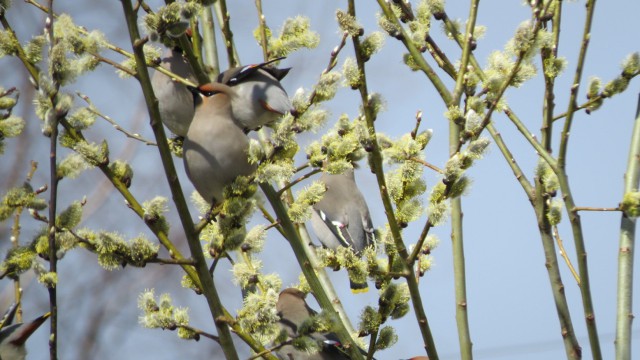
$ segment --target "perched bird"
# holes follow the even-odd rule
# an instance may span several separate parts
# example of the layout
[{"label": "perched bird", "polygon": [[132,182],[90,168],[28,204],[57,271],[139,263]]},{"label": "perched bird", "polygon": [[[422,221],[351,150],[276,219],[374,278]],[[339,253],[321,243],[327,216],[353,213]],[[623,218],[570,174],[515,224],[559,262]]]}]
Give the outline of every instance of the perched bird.
[{"label": "perched bird", "polygon": [[426,356],[417,356],[413,357],[409,359],[400,359],[403,360],[428,360],[430,359]]},{"label": "perched bird", "polygon": [[[308,318],[318,313],[310,308],[305,300],[305,293],[295,288],[288,288],[283,290],[280,294],[276,305],[276,309],[280,317],[279,326],[286,331],[290,338],[294,338],[298,335],[298,329],[303,322]],[[318,342],[321,349],[319,352],[312,354],[296,349],[291,343],[275,350],[279,358],[289,360],[328,360],[335,359],[337,360],[350,358],[341,347],[337,337],[333,334],[323,334],[315,333],[310,336]]]},{"label": "perched bird", "polygon": [[[374,243],[374,231],[369,210],[363,195],[355,184],[354,170],[352,169],[342,174],[333,174],[323,173],[320,179],[325,185],[327,189],[322,199],[313,206],[312,219],[312,226],[320,242],[326,247],[334,250],[341,246],[350,247],[357,253],[361,252],[364,248]],[[351,280],[351,288],[353,292],[365,292],[369,289],[367,283],[355,283]]]},{"label": "perched bird", "polygon": [[246,132],[257,129],[264,125],[272,123],[279,118],[292,110],[292,105],[286,92],[280,82],[288,73],[291,68],[279,69],[266,66],[276,61],[283,59],[279,58],[264,63],[248,65],[229,69],[218,75],[217,82],[233,87],[236,95],[230,98],[235,120],[240,128]]},{"label": "perched bird", "polygon": [[[190,124],[194,115],[194,97],[191,91],[184,85],[173,80],[168,76],[156,70],[151,80],[154,92],[159,102],[159,110],[161,115],[161,119],[167,128],[175,134],[182,137],[186,136]],[[198,83],[191,67],[183,56],[181,48],[175,48],[167,50],[161,61],[160,66],[192,82]]]},{"label": "perched bird", "polygon": [[39,326],[43,324],[50,315],[50,313],[47,313],[39,317],[28,323],[22,323],[5,326],[0,330],[0,359],[5,360],[24,360],[27,353],[25,343],[31,334],[37,330]]},{"label": "perched bird", "polygon": [[218,83],[211,83],[190,89],[197,95],[196,100],[195,115],[186,135],[183,147],[183,158],[187,174],[196,189],[205,200],[213,204],[223,201],[223,190],[225,186],[231,184],[235,178],[241,175],[247,176],[252,174],[256,169],[256,165],[248,162],[249,139],[238,126],[232,109],[231,100],[236,94],[234,89],[226,85]]}]

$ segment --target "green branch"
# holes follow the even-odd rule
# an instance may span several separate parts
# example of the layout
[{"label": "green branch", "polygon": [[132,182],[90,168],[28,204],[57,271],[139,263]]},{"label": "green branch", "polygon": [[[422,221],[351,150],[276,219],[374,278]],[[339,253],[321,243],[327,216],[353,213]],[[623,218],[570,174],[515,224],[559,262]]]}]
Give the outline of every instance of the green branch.
[{"label": "green branch", "polygon": [[[56,237],[57,202],[59,178],[57,172],[57,156],[58,128],[60,120],[64,118],[66,114],[60,114],[56,109],[60,85],[58,80],[59,76],[55,72],[55,66],[51,63],[48,67],[50,72],[49,76],[53,83],[54,89],[53,93],[49,94],[52,107],[46,114],[44,122],[48,122],[51,128],[50,139],[49,168],[50,172],[49,177],[50,182],[49,219],[47,226],[48,230],[49,264],[49,271],[51,275],[55,276],[55,280],[47,284],[51,317],[50,318],[49,352],[51,360],[56,360],[58,357],[57,353],[58,335],[58,308],[57,289],[58,283]],[[49,47],[49,62],[53,62],[52,58],[53,50],[57,43],[54,34],[53,0],[49,0],[49,11],[45,25],[45,33],[48,33]]]},{"label": "green branch", "polygon": [[[631,360],[632,321],[633,317],[633,279],[636,220],[623,213],[621,218],[619,248],[618,269],[617,302],[616,339],[615,337],[616,360]],[[630,147],[629,156],[625,175],[624,194],[637,191],[640,180],[640,96],[639,98]]]},{"label": "green branch", "polygon": [[[537,194],[526,179],[510,152],[493,126],[489,122],[487,126],[493,138],[499,145],[500,150],[512,169],[523,189],[534,206],[540,230],[546,261],[547,268],[561,328],[567,354],[571,358],[581,358],[581,350],[574,332],[569,310],[560,276],[551,229],[543,230],[546,220],[544,204],[538,204],[534,201],[541,199]],[[525,138],[534,148],[537,152],[550,166],[554,172],[558,173],[557,161],[551,155],[535,138],[513,111],[507,106],[503,111]],[[453,37],[460,46],[464,46],[459,33],[445,13],[443,19],[447,30],[451,32]],[[476,58],[471,54],[470,61],[480,79],[486,82],[486,77]]]},{"label": "green branch", "polygon": [[[466,278],[463,233],[463,222],[461,196],[451,199],[451,232],[456,310],[456,321],[457,325],[461,360],[472,360],[472,345],[468,317],[468,303],[466,289]],[[471,0],[461,62],[457,75],[455,87],[449,107],[459,106],[464,87],[464,81],[471,52],[474,31],[477,15],[479,0]],[[453,157],[459,150],[461,145],[460,136],[460,126],[453,121],[449,122],[449,156]]]},{"label": "green branch", "polygon": [[262,6],[262,0],[255,0],[255,3],[258,15],[259,30],[260,38],[260,43],[263,53],[263,60],[268,62],[269,58],[268,46],[267,35],[267,27],[265,17],[263,13]]},{"label": "green branch", "polygon": [[140,82],[151,119],[151,126],[158,144],[162,161],[169,184],[174,202],[176,206],[185,232],[192,257],[196,263],[195,270],[202,286],[201,289],[205,296],[220,338],[220,344],[227,359],[236,360],[238,356],[232,339],[228,324],[218,319],[226,316],[212,278],[209,274],[206,262],[200,242],[195,233],[193,222],[189,213],[185,198],[182,192],[166,139],[160,117],[157,100],[154,95],[146,65],[143,50],[144,43],[140,41],[136,15],[133,11],[131,0],[122,0],[123,8],[136,60],[136,64]]},{"label": "green branch", "polygon": [[432,83],[442,99],[447,104],[451,103],[451,98],[452,96],[445,85],[440,78],[435,72],[431,66],[427,63],[419,49],[417,49],[411,40],[411,37],[406,32],[400,22],[391,9],[389,3],[384,0],[377,0],[377,1],[385,16],[393,22],[396,27],[401,33],[400,40],[409,52],[416,64],[425,74]]},{"label": "green branch", "polygon": [[[40,70],[33,64],[27,59],[27,56],[22,46],[18,46],[16,55],[23,64],[25,68],[29,73],[29,74],[36,84],[40,83],[39,82]],[[5,16],[5,10],[0,6],[0,22],[3,26],[3,28],[9,32],[14,39],[17,39],[17,36],[14,30],[13,30]]]},{"label": "green branch", "polygon": [[[367,87],[367,80],[364,61],[359,37],[353,36],[352,40],[359,70],[362,75],[362,80],[358,87],[369,137],[373,145],[370,154],[370,163],[377,180],[380,194],[389,226],[396,249],[402,260],[404,269],[411,267],[407,262],[409,255],[400,231],[386,183],[380,148],[377,138],[375,126],[375,114],[369,103],[369,95]],[[415,273],[409,270],[406,278],[415,314],[425,348],[431,360],[438,360],[438,355],[433,337],[423,305]],[[446,88],[411,42],[407,41],[408,37],[404,36],[402,41],[407,48],[411,47],[410,53],[418,55],[416,61],[434,84],[445,101],[449,101],[451,96]],[[394,21],[403,32],[398,20],[383,0],[377,0],[386,16]],[[351,16],[356,17],[355,0],[348,0],[348,11]]]},{"label": "green branch", "polygon": [[221,72],[217,48],[217,42],[214,30],[214,26],[213,15],[210,7],[206,7],[203,11],[201,15],[202,30],[204,47],[204,62],[206,70],[212,80]]},{"label": "green branch", "polygon": [[544,193],[543,185],[540,183],[541,179],[537,179],[536,184],[536,192],[537,196],[534,199],[534,208],[544,251],[545,262],[559,320],[560,320],[561,333],[565,347],[565,351],[568,359],[578,360],[582,358],[582,351],[573,328],[569,306],[564,291],[564,284],[562,282],[552,230],[546,215],[548,213],[547,202],[547,197],[539,195]]},{"label": "green branch", "polygon": [[[289,242],[304,275],[315,297],[322,309],[328,313],[341,317],[334,307],[334,302],[337,298],[331,299],[327,293],[316,271],[316,261],[310,258],[308,246],[305,246],[305,241],[299,235],[294,224],[291,220],[283,203],[274,188],[270,185],[262,182],[260,186],[262,190],[273,209],[281,226],[286,238]],[[349,353],[352,359],[362,360],[362,356],[356,343],[351,337],[351,335],[344,322],[342,321],[336,323],[337,327],[335,332],[341,342]]]},{"label": "green branch", "polygon": [[226,0],[218,0],[214,2],[215,11],[221,28],[224,40],[224,44],[227,54],[228,63],[228,67],[231,68],[235,67],[239,65],[239,57],[235,48],[233,40],[233,34],[230,27],[230,16],[226,4]]},{"label": "green branch", "polygon": [[566,120],[562,131],[558,158],[556,167],[552,167],[558,176],[561,190],[565,201],[565,205],[568,212],[573,234],[581,283],[580,289],[582,297],[584,314],[593,358],[597,360],[602,359],[599,339],[590,287],[590,280],[588,274],[587,253],[579,214],[572,210],[576,206],[571,192],[565,167],[569,136],[578,92],[590,36],[592,22],[595,4],[595,0],[589,0],[587,3],[587,11],[581,47],[570,97]]},{"label": "green branch", "polygon": [[560,167],[564,168],[565,166],[569,135],[575,110],[577,106],[576,102],[584,65],[586,58],[586,54],[591,34],[591,29],[595,6],[595,0],[588,0],[586,4],[587,12],[583,32],[582,43],[579,54],[574,77],[570,92],[570,96],[564,127],[562,131],[561,139],[558,158],[558,163]]}]

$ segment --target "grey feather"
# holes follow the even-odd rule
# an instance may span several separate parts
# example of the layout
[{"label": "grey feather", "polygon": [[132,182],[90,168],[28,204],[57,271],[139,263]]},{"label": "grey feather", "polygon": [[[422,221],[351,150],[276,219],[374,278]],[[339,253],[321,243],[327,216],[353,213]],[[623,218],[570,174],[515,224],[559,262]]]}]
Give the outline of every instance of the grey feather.
[{"label": "grey feather", "polygon": [[[168,76],[156,70],[152,77],[151,83],[156,97],[160,103],[158,104],[162,122],[175,134],[181,136],[186,136],[190,124],[194,115],[194,98],[192,92],[188,90],[186,86],[180,83],[174,81]],[[184,58],[179,50],[175,49],[167,50],[161,61],[160,66],[192,82],[197,83],[197,81],[190,66]]]},{"label": "grey feather", "polygon": [[230,98],[235,95],[230,87],[216,83],[200,86],[201,89],[207,86],[217,92],[202,97],[202,102],[197,105],[195,115],[184,142],[184,161],[187,174],[196,189],[204,199],[211,203],[223,201],[223,189],[240,175],[249,176],[256,170],[256,164],[250,164],[248,160],[249,140],[241,129],[237,127],[232,113]]}]

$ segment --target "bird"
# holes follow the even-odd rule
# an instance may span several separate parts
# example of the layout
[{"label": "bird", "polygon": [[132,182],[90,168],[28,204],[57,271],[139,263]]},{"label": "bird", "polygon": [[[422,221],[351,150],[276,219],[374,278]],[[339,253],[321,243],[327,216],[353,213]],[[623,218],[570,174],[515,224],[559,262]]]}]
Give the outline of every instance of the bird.
[{"label": "bird", "polygon": [[[357,186],[353,168],[341,174],[335,174],[323,173],[319,180],[326,186],[326,191],[320,201],[313,205],[311,223],[315,233],[321,243],[327,248],[335,250],[340,246],[351,247],[357,255],[365,248],[375,242],[374,230],[368,206],[363,195]],[[357,293],[369,291],[367,282],[359,283],[350,280],[351,291]]]},{"label": "bird", "polygon": [[230,100],[237,95],[234,89],[226,85],[218,83],[211,83],[189,89],[197,95],[194,117],[185,138],[183,148],[183,159],[188,177],[202,197],[212,205],[223,201],[223,189],[240,175],[249,176],[255,172],[257,164],[251,164],[248,159],[249,139],[237,124]]},{"label": "bird", "polygon": [[[175,81],[170,77],[156,70],[152,77],[151,82],[154,93],[157,99],[162,122],[168,129],[176,135],[182,137],[186,136],[190,124],[194,116],[194,96],[190,90],[183,84]],[[198,82],[191,67],[183,55],[182,51],[179,47],[175,47],[166,51],[161,60],[160,66],[179,76],[184,78],[194,83]]]},{"label": "bird", "polygon": [[[286,288],[280,293],[276,306],[277,313],[280,317],[279,324],[280,328],[291,338],[299,337],[298,329],[305,320],[318,313],[307,305],[305,298],[305,293],[295,288]],[[289,344],[283,346],[277,349],[276,353],[280,359],[293,360],[329,360],[333,359],[337,360],[350,358],[341,347],[340,343],[336,335],[332,333],[325,334],[315,333],[310,336],[319,343],[320,348],[319,352],[312,354],[296,349],[293,345]]]},{"label": "bird", "polygon": [[27,352],[25,345],[26,341],[32,333],[36,331],[46,320],[50,316],[50,312],[39,317],[28,323],[21,323],[5,326],[0,331],[0,359],[5,360],[25,360]]},{"label": "bird", "polygon": [[235,121],[246,132],[256,130],[265,125],[271,124],[287,113],[293,111],[293,107],[287,94],[280,82],[289,72],[291,68],[280,69],[267,66],[284,58],[278,58],[266,62],[231,68],[219,74],[217,78],[217,82],[233,87],[236,95],[231,98],[231,103]]},{"label": "bird", "polygon": [[426,356],[414,356],[416,357],[412,357],[408,359],[399,359],[402,360],[428,360],[430,359]]}]

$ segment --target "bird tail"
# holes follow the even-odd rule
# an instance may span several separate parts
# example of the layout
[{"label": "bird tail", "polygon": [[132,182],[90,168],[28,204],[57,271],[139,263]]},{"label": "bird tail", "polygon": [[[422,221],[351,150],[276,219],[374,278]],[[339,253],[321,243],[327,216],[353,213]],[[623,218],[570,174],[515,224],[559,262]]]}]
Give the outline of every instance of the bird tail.
[{"label": "bird tail", "polygon": [[365,293],[369,291],[368,285],[366,281],[362,282],[354,282],[354,281],[350,279],[350,286],[352,293],[356,294]]}]

